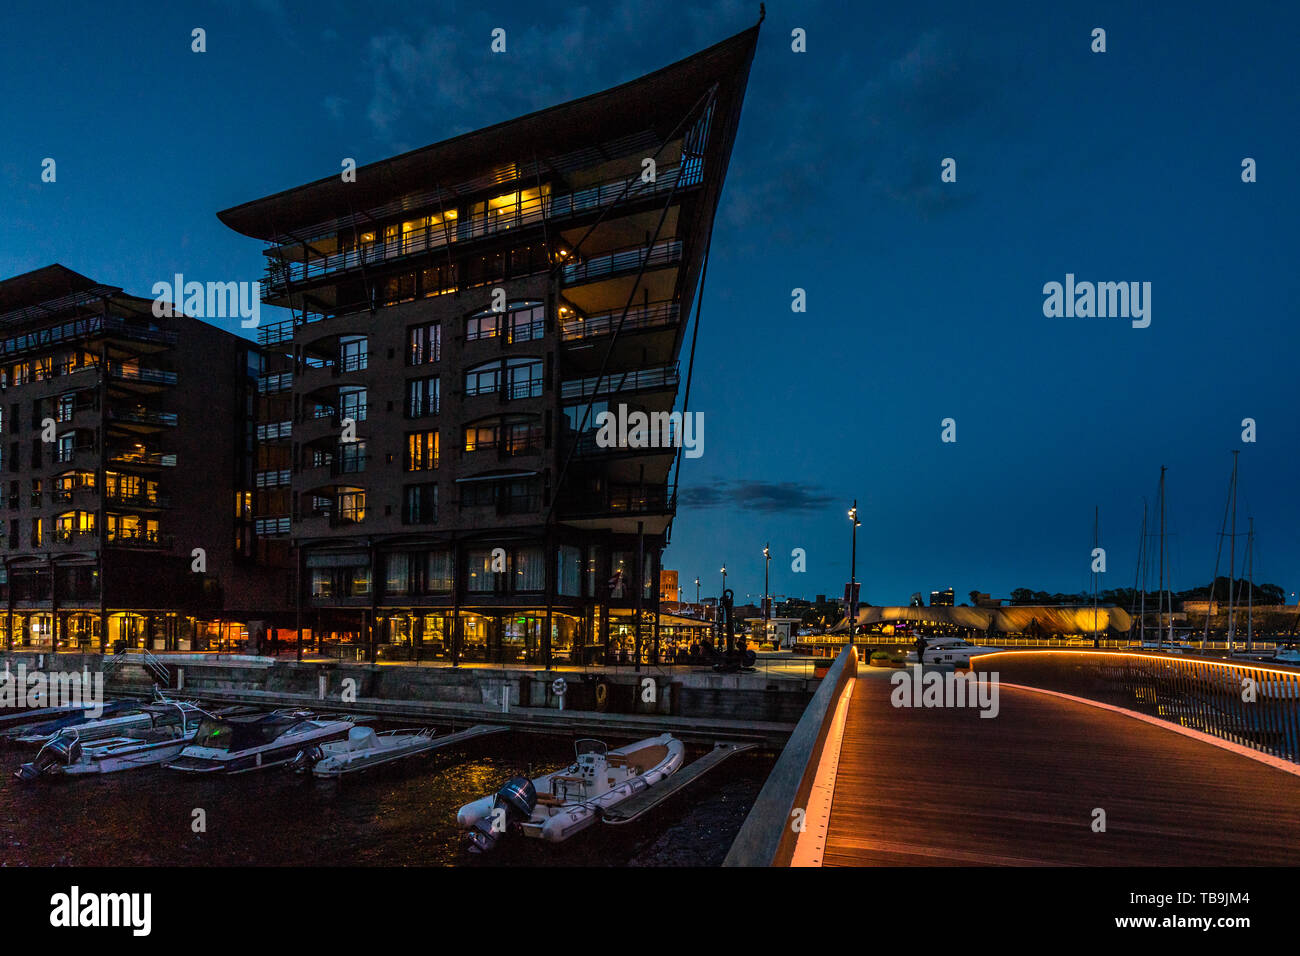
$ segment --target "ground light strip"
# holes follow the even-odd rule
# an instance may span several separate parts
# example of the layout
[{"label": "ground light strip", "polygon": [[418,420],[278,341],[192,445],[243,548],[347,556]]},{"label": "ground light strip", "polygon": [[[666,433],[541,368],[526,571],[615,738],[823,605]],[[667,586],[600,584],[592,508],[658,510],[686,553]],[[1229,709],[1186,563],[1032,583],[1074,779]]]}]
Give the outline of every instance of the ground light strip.
[{"label": "ground light strip", "polygon": [[850,677],[837,703],[833,721],[823,746],[815,776],[809,795],[804,821],[804,830],[798,835],[790,866],[795,867],[821,867],[827,838],[837,772],[847,714],[856,679]]},{"label": "ground light strip", "polygon": [[1225,740],[1200,731],[1121,707],[1051,690],[999,681],[999,687],[1023,690],[1052,696],[1125,715],[1260,762],[1293,775],[1300,776],[1300,765],[1279,757],[1261,752],[1230,741]]}]

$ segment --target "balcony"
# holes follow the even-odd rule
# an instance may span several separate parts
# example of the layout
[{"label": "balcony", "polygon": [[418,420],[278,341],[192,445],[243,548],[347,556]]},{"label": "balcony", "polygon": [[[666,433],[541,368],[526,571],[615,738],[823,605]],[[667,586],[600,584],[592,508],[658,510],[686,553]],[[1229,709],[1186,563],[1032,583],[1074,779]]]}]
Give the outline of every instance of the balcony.
[{"label": "balcony", "polygon": [[651,247],[639,245],[591,257],[582,261],[565,264],[563,271],[563,280],[568,286],[640,270],[643,262],[648,269],[681,261],[683,245],[680,239],[674,238],[660,241]]},{"label": "balcony", "polygon": [[49,535],[50,541],[55,544],[64,545],[74,545],[80,547],[90,547],[97,544],[98,534],[96,530],[92,529],[55,528]]},{"label": "balcony", "polygon": [[135,448],[110,450],[108,454],[109,463],[151,468],[169,468],[177,466],[177,456],[173,453],[166,453]]},{"label": "balcony", "polygon": [[109,376],[116,381],[136,386],[170,386],[177,384],[177,376],[175,372],[154,368],[111,362],[108,365]]},{"label": "balcony", "polygon": [[508,461],[518,457],[541,454],[544,450],[543,438],[539,435],[531,438],[508,438],[497,441],[478,441],[471,447],[462,448],[460,455],[462,459],[477,463],[493,460]]},{"label": "balcony", "polygon": [[567,380],[562,383],[560,396],[564,399],[585,398],[655,389],[676,389],[679,383],[678,365],[613,372],[606,375]]},{"label": "balcony", "polygon": [[173,544],[173,538],[169,535],[164,535],[159,532],[139,529],[121,529],[115,530],[109,529],[107,536],[107,543],[111,546],[123,548],[146,549],[171,548]]},{"label": "balcony", "polygon": [[622,310],[583,317],[568,319],[561,323],[560,330],[562,341],[569,342],[611,334],[621,326],[621,332],[632,332],[646,329],[671,327],[679,324],[680,306],[673,302],[662,302],[643,307],[629,309],[624,317]]},{"label": "balcony", "polygon": [[129,425],[144,426],[148,428],[175,427],[178,423],[178,415],[174,413],[159,411],[140,406],[134,407],[110,407],[107,417],[110,421]]},{"label": "balcony", "polygon": [[613,486],[604,491],[596,490],[574,491],[565,495],[558,509],[563,516],[573,518],[603,516],[665,514],[674,514],[676,505],[671,500],[668,485],[649,485],[645,486]]},{"label": "balcony", "polygon": [[0,339],[0,356],[5,358],[42,350],[65,343],[83,342],[100,334],[107,334],[115,338],[125,338],[134,341],[163,346],[175,345],[178,339],[176,332],[126,322],[120,318],[95,315],[74,318],[57,325]]},{"label": "balcony", "polygon": [[[620,201],[633,202],[665,194],[679,184],[682,189],[697,185],[702,181],[702,165],[697,161],[682,165],[660,168],[654,182],[643,182],[640,176],[613,179],[570,193],[539,197],[526,203],[509,215],[501,215],[499,210],[487,210],[481,215],[448,219],[440,226],[408,233],[391,241],[371,243],[356,249],[313,257],[308,253],[305,260],[269,258],[262,294],[263,301],[269,302],[286,294],[294,284],[360,269],[368,265],[395,262],[455,243],[471,241],[541,223],[575,217],[611,206]],[[407,198],[406,205],[411,210],[438,205],[438,195],[431,193]],[[268,331],[266,345],[285,341],[283,330]],[[307,239],[333,239],[339,234],[335,231]]]},{"label": "balcony", "polygon": [[129,494],[123,493],[110,493],[105,495],[105,501],[109,504],[140,510],[153,510],[170,508],[170,497],[144,493]]}]

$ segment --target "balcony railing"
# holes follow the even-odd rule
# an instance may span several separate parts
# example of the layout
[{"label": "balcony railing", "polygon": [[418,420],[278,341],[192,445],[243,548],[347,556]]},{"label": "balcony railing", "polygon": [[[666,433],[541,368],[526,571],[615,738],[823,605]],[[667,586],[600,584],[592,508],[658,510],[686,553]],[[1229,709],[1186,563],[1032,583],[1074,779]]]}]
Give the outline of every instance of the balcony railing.
[{"label": "balcony railing", "polygon": [[294,335],[295,321],[290,319],[258,327],[257,338],[259,345],[267,346],[281,344],[291,341]]},{"label": "balcony railing", "polygon": [[465,446],[461,451],[462,456],[485,452],[495,451],[500,459],[505,459],[527,455],[538,454],[544,450],[544,443],[541,435],[533,438],[506,438],[494,441],[475,441],[472,446]]},{"label": "balcony railing", "polygon": [[1058,651],[1002,651],[971,657],[971,672],[979,676],[1085,698],[1203,733],[1293,763],[1300,762],[1300,669],[1270,664],[1154,653],[1062,650]]},{"label": "balcony railing", "polygon": [[131,450],[109,451],[109,460],[116,464],[139,465],[146,465],[160,467],[175,467],[177,463],[177,456],[173,453],[151,452],[142,452]]},{"label": "balcony railing", "polygon": [[569,284],[580,283],[640,269],[643,261],[648,268],[680,261],[682,254],[682,241],[674,238],[660,241],[650,248],[640,245],[591,257],[583,261],[566,264],[563,271],[564,281]]},{"label": "balcony railing", "polygon": [[567,495],[560,510],[567,517],[628,514],[669,514],[674,512],[667,486],[628,487],[615,486],[604,492],[571,493]]},{"label": "balcony railing", "polygon": [[610,373],[606,375],[567,380],[562,383],[561,396],[566,399],[611,394],[653,388],[676,388],[679,382],[678,365],[648,368]]},{"label": "balcony railing", "polygon": [[110,529],[107,534],[107,542],[118,547],[142,548],[171,547],[173,542],[172,536],[162,534],[156,531],[149,531],[137,529],[129,530],[120,529],[115,531]]},{"label": "balcony railing", "polygon": [[[539,197],[522,204],[504,215],[498,210],[489,210],[477,216],[466,215],[431,228],[408,232],[398,238],[366,244],[358,248],[301,261],[272,258],[268,260],[266,279],[262,286],[264,298],[284,293],[290,284],[361,267],[365,264],[388,262],[460,242],[497,234],[541,222],[569,217],[611,205],[623,197],[628,201],[656,196],[672,189],[681,177],[683,187],[695,185],[702,180],[702,170],[695,164],[683,175],[680,165],[660,169],[654,182],[643,182],[640,176],[614,179],[567,194]],[[268,330],[268,344],[285,340],[283,330]]]},{"label": "balcony railing", "polygon": [[165,508],[170,507],[170,497],[154,494],[140,493],[136,494],[110,493],[105,496],[105,500],[111,504],[137,508]]},{"label": "balcony railing", "polygon": [[93,529],[56,528],[51,531],[50,536],[52,541],[60,544],[92,542],[97,538],[97,532]]},{"label": "balcony railing", "polygon": [[120,363],[109,362],[109,375],[120,380],[156,384],[172,385],[177,383],[177,376],[175,372],[146,367],[124,365]]},{"label": "balcony railing", "polygon": [[174,413],[164,412],[141,408],[122,409],[118,408],[110,408],[108,415],[109,419],[114,421],[164,426],[175,426],[178,422],[178,415]]},{"label": "balcony railing", "polygon": [[55,326],[0,339],[0,357],[7,357],[44,349],[64,343],[83,341],[102,333],[107,333],[119,338],[162,345],[174,345],[178,339],[177,332],[154,328],[141,327],[113,317],[89,316],[70,320]]},{"label": "balcony railing", "polygon": [[672,302],[662,302],[643,307],[629,309],[624,317],[621,310],[579,318],[568,319],[561,323],[561,336],[564,341],[572,341],[609,334],[621,326],[622,331],[634,331],[647,328],[672,326],[679,322],[680,306]]}]

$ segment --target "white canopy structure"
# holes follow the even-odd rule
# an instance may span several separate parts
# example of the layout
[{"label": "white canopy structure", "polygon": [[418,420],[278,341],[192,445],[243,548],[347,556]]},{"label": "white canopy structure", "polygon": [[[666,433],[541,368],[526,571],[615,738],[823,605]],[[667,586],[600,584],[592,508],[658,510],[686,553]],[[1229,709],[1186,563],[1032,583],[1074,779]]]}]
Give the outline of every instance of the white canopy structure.
[{"label": "white canopy structure", "polygon": [[[884,623],[910,623],[957,627],[1008,634],[1075,635],[1090,635],[1094,632],[1126,633],[1132,627],[1132,618],[1125,610],[1114,606],[1099,606],[1096,610],[1096,624],[1092,605],[1024,605],[1005,607],[944,607],[871,606],[859,608],[857,626]],[[847,617],[830,629],[829,633],[845,633],[848,629]]]}]

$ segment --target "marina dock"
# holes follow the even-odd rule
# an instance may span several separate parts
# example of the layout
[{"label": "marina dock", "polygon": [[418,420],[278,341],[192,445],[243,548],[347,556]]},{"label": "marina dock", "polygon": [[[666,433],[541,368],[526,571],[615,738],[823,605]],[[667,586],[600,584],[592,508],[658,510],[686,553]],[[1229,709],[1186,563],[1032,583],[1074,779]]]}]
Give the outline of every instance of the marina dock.
[{"label": "marina dock", "polygon": [[647,790],[623,802],[604,812],[603,817],[604,822],[615,825],[633,822],[697,781],[729,758],[741,752],[753,749],[758,745],[753,743],[727,743],[718,743],[711,751],[672,775],[663,783]]}]

